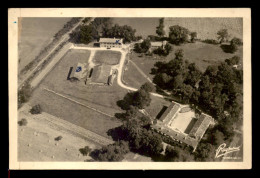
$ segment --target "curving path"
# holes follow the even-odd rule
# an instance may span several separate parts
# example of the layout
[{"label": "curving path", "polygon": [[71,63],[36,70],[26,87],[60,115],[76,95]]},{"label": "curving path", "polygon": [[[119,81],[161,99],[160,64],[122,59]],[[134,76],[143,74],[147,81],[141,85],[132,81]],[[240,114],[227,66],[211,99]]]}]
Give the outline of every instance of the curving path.
[{"label": "curving path", "polygon": [[[138,89],[133,87],[127,86],[122,82],[122,73],[125,62],[126,56],[129,50],[129,46],[125,45],[125,47],[121,48],[114,48],[108,49],[103,47],[98,48],[88,47],[80,47],[74,46],[71,48],[76,49],[83,49],[90,50],[92,55],[93,54],[95,54],[91,51],[102,50],[119,51],[121,54],[121,56],[119,64],[117,66],[118,72],[117,81],[118,85],[125,89],[133,91],[137,91]],[[164,96],[156,93],[150,93],[154,96],[155,96],[159,97],[164,98]],[[93,56],[92,57],[90,60],[92,60]]]}]

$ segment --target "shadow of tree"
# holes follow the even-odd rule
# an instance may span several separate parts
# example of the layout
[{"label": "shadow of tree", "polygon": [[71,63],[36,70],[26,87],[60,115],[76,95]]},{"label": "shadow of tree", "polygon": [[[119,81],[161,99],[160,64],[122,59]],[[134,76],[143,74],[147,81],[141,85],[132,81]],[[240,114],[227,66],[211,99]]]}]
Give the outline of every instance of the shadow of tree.
[{"label": "shadow of tree", "polygon": [[122,131],[122,126],[118,126],[120,127],[113,128],[108,130],[107,133],[108,136],[111,136],[114,141],[123,140],[127,140],[127,134],[123,129]]},{"label": "shadow of tree", "polygon": [[134,96],[134,94],[132,91],[131,93],[127,93],[123,99],[124,100],[121,100],[117,101],[117,105],[123,110],[128,110],[130,109],[130,105],[132,105]]},{"label": "shadow of tree", "polygon": [[236,49],[234,45],[229,45],[223,44],[220,46],[222,50],[226,53],[233,53],[237,50]]}]

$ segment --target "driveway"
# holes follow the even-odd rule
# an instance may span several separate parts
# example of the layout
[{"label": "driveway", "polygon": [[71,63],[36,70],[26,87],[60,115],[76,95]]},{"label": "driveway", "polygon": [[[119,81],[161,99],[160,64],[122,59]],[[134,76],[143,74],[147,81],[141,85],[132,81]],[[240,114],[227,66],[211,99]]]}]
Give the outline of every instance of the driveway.
[{"label": "driveway", "polygon": [[[76,49],[82,49],[89,50],[91,51],[91,55],[92,54],[96,53],[94,51],[102,50],[119,51],[121,54],[121,56],[119,64],[117,66],[118,73],[117,80],[118,85],[121,86],[121,87],[131,91],[137,91],[138,89],[133,87],[127,86],[122,82],[122,73],[126,58],[126,56],[129,51],[129,45],[124,45],[124,47],[122,48],[113,48],[109,49],[102,47],[97,48],[91,47],[82,47],[74,46],[71,48]],[[156,93],[150,93],[153,95],[157,97],[165,98],[163,97],[165,96]],[[90,61],[92,60],[93,56],[91,56]]]}]

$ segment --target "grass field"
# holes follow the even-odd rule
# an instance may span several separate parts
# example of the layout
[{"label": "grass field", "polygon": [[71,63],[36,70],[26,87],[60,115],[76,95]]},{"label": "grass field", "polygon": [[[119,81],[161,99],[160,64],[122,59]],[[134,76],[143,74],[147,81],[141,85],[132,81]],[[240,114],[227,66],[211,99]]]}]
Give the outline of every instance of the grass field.
[{"label": "grass field", "polygon": [[93,62],[97,64],[101,64],[114,65],[118,64],[121,56],[121,53],[117,51],[109,51],[105,50],[103,51],[96,51],[95,56],[94,54]]},{"label": "grass field", "polygon": [[165,31],[168,36],[169,31],[169,27],[175,25],[179,25],[188,29],[193,32],[197,32],[197,36],[198,38],[203,40],[208,38],[209,39],[216,39],[217,35],[217,32],[221,29],[228,29],[228,33],[229,33],[231,38],[236,37],[243,39],[243,22],[242,18],[165,18],[164,25],[165,23]]},{"label": "grass field", "polygon": [[159,56],[147,57],[148,56],[139,57],[139,54],[134,53],[134,52],[130,55],[130,59],[135,62],[138,66],[140,68],[141,68],[144,73],[152,79],[155,76],[150,74],[151,70],[154,66],[155,63],[159,61],[163,62],[167,62],[170,60],[175,58],[175,54],[174,54],[177,49],[183,49],[184,51],[184,58],[188,60],[191,64],[192,63],[194,62],[201,71],[204,72],[209,65],[217,65],[225,61],[225,59],[233,57],[235,55],[239,56],[241,58],[241,62],[242,64],[243,55],[243,51],[242,47],[239,47],[238,51],[233,54],[223,52],[219,45],[216,45],[208,44],[200,42],[195,42],[197,43],[189,43],[178,46],[172,45],[173,49],[168,56],[164,58]]},{"label": "grass field", "polygon": [[[88,156],[83,156],[79,151],[79,149],[88,146],[92,149],[99,148],[101,147],[85,139],[76,136],[60,128],[58,129],[44,119],[38,119],[30,117],[24,117],[23,113],[18,113],[20,118],[26,118],[29,123],[25,126],[18,126],[18,161],[79,161],[83,162],[85,160],[91,158]],[[62,139],[59,141],[55,141],[55,138],[62,135]]]},{"label": "grass field", "polygon": [[242,62],[243,56],[243,51],[242,47],[239,47],[238,51],[233,54],[223,52],[219,45],[215,45],[199,42],[194,43],[189,43],[179,46],[173,46],[173,50],[166,58],[167,61],[175,58],[175,54],[174,54],[177,49],[183,49],[184,51],[184,58],[188,60],[191,63],[195,63],[201,71],[202,71],[206,70],[207,66],[212,65],[217,65],[225,61],[225,59],[233,57],[235,55],[239,56],[241,58],[241,62]]},{"label": "grass field", "polygon": [[34,59],[40,52],[42,50],[52,41],[54,35],[62,28],[64,24],[70,20],[72,18],[19,18],[19,23],[18,44],[18,50],[20,61],[19,65],[18,72]]},{"label": "grass field", "polygon": [[157,116],[163,108],[164,106],[169,107],[169,104],[170,106],[171,102],[165,100],[165,99],[151,95],[151,100],[152,98],[150,105],[151,106],[149,106],[145,109],[149,114],[151,117],[156,118]]},{"label": "grass field", "polygon": [[150,82],[145,78],[141,74],[131,62],[129,62],[126,68],[127,70],[124,71],[123,79],[127,84],[127,85],[135,88],[139,88],[146,82]]},{"label": "grass field", "polygon": [[145,38],[149,35],[156,35],[156,28],[159,24],[159,18],[112,18],[114,24],[124,25],[128,25],[132,27],[134,29],[136,29],[136,34],[137,36],[140,35],[144,38]]},{"label": "grass field", "polygon": [[70,50],[63,58],[59,63],[46,77],[37,89],[34,91],[31,102],[31,106],[38,103],[42,105],[44,111],[46,112],[62,118],[74,124],[85,128],[104,136],[108,137],[106,133],[108,129],[113,128],[122,124],[117,120],[93,111],[83,106],[77,104],[71,101],[65,99],[52,93],[46,91],[44,88],[48,88],[65,96],[73,99],[83,104],[94,108],[113,116],[115,113],[122,112],[120,108],[117,106],[116,102],[122,99],[127,92],[128,91],[118,86],[116,82],[111,86],[95,85],[85,85],[83,81],[75,82],[70,82],[67,77],[70,67],[76,66],[78,62],[88,61],[89,51],[87,50]]}]

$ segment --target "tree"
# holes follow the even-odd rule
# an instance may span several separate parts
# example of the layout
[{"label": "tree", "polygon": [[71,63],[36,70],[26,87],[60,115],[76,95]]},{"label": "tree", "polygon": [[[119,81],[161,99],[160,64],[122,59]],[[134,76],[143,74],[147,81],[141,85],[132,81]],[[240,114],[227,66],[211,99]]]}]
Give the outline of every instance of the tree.
[{"label": "tree", "polygon": [[143,89],[147,92],[151,92],[155,90],[155,86],[151,83],[149,82],[147,82],[143,84],[140,88],[141,89]]},{"label": "tree", "polygon": [[80,148],[79,150],[80,152],[83,156],[87,156],[92,150],[89,146],[85,146],[84,148]]},{"label": "tree", "polygon": [[194,155],[195,155],[195,159],[198,161],[212,161],[214,160],[215,152],[215,147],[209,143],[202,143],[204,142],[200,143],[197,147],[196,151]]},{"label": "tree", "polygon": [[219,146],[220,144],[224,143],[224,138],[225,138],[223,133],[221,131],[217,130],[216,130],[212,133],[211,134],[211,140],[209,141],[211,141],[213,145]]},{"label": "tree", "polygon": [[150,95],[151,94],[143,89],[139,89],[138,91],[134,93],[132,105],[133,103],[133,106],[135,106],[140,109],[144,109],[145,107],[150,105],[151,100]]},{"label": "tree", "polygon": [[93,30],[93,26],[89,25],[84,25],[80,27],[80,42],[86,44],[90,43],[93,39],[92,32]]},{"label": "tree", "polygon": [[156,27],[156,32],[159,37],[164,37],[165,33],[164,28],[164,18],[161,18],[159,21],[159,25],[160,26]]},{"label": "tree", "polygon": [[220,40],[220,43],[222,43],[228,40],[229,36],[228,31],[227,29],[222,29],[217,32],[218,38],[217,36],[218,40]]},{"label": "tree", "polygon": [[41,107],[38,103],[37,105],[33,106],[30,111],[31,114],[40,114],[42,111]]},{"label": "tree", "polygon": [[114,38],[114,37],[117,38],[123,38],[123,42],[126,43],[133,41],[137,40],[136,39],[135,35],[136,31],[135,29],[134,29],[130,26],[126,25],[120,26],[117,24],[115,24],[112,28],[108,29],[109,28],[105,28],[103,31],[103,35],[102,35],[103,37]]},{"label": "tree", "polygon": [[234,37],[231,41],[230,43],[235,45],[239,46],[243,45],[243,43],[241,39],[239,38]]},{"label": "tree", "polygon": [[134,47],[134,51],[138,53],[145,53],[150,49],[151,45],[151,43],[149,39],[144,39],[142,43],[136,43]]},{"label": "tree", "polygon": [[27,121],[24,117],[23,119],[22,119],[19,121],[18,122],[19,126],[26,126],[28,122]]},{"label": "tree", "polygon": [[231,58],[229,58],[224,61],[227,63],[227,64],[232,66],[235,65],[239,64],[240,58],[239,56],[234,56]]},{"label": "tree", "polygon": [[31,85],[29,83],[25,83],[23,87],[18,91],[18,107],[20,108],[22,104],[27,102],[31,96],[32,90]]},{"label": "tree", "polygon": [[113,144],[111,144],[107,146],[102,147],[100,150],[94,150],[91,154],[91,155],[95,160],[102,161],[122,161],[124,159],[124,155],[129,152],[129,147],[127,142],[123,141],[118,141],[120,142],[116,142]]},{"label": "tree", "polygon": [[145,53],[150,49],[151,45],[151,43],[149,39],[147,39],[143,40],[143,41],[140,45],[141,48],[143,53]]},{"label": "tree", "polygon": [[180,74],[181,75],[176,75],[178,76],[174,77],[173,82],[173,87],[174,89],[178,89],[182,88],[184,80],[182,75]]},{"label": "tree", "polygon": [[197,37],[197,32],[191,32],[190,34],[192,44],[193,43],[194,43]]},{"label": "tree", "polygon": [[188,73],[184,82],[186,83],[184,84],[187,84],[195,88],[196,85],[198,81],[199,81],[202,74],[195,64],[196,63],[192,63],[188,65]]},{"label": "tree", "polygon": [[176,49],[175,55],[175,59],[180,60],[182,60],[184,56],[184,52],[183,49],[178,49],[177,51]]},{"label": "tree", "polygon": [[180,156],[180,154],[179,150],[175,149],[173,149],[175,148],[169,145],[167,145],[165,151],[165,160],[168,161],[177,161]]},{"label": "tree", "polygon": [[189,30],[185,28],[178,25],[175,25],[170,27],[169,35],[169,39],[170,43],[174,44],[179,45],[183,43],[187,42],[189,33]]}]

